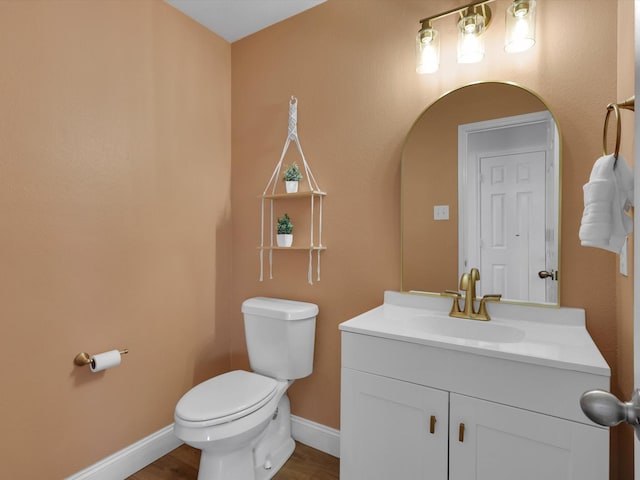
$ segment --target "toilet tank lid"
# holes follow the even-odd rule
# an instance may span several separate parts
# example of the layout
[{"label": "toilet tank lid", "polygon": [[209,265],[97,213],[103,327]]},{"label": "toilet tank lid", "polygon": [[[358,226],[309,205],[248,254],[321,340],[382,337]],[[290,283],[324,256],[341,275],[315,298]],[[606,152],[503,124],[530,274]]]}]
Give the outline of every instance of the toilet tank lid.
[{"label": "toilet tank lid", "polygon": [[283,299],[263,297],[254,297],[244,301],[242,305],[242,314],[250,314],[286,320],[298,320],[310,318],[316,316],[319,310],[316,304],[304,302]]}]

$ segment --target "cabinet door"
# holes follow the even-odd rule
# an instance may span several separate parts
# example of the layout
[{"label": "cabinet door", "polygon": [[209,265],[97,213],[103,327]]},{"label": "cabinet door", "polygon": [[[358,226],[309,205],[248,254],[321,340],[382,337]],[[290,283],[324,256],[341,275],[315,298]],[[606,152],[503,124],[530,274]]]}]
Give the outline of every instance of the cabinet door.
[{"label": "cabinet door", "polygon": [[[600,480],[608,478],[608,432],[603,429],[456,394],[450,394],[450,480],[570,480]],[[463,438],[460,438],[460,424],[464,424]]]},{"label": "cabinet door", "polygon": [[388,480],[392,479],[413,480],[427,479],[432,480],[447,480],[448,420],[448,393],[414,384],[343,368],[342,374],[341,433],[341,480]]}]

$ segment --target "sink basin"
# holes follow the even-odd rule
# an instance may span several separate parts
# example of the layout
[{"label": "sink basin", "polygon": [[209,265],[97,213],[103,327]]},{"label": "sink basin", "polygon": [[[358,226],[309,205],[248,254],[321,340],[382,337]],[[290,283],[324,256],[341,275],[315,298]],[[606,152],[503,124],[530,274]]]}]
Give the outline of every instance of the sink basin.
[{"label": "sink basin", "polygon": [[498,302],[490,305],[491,321],[482,321],[449,317],[448,313],[451,307],[451,298],[434,295],[419,295],[388,291],[384,294],[384,303],[347,321],[340,324],[340,330],[346,334],[352,333],[377,338],[371,342],[390,340],[412,344],[411,353],[418,345],[430,349],[445,349],[539,365],[610,376],[610,370],[585,327],[585,313],[583,309],[564,307],[554,308]]},{"label": "sink basin", "polygon": [[437,335],[478,341],[498,343],[512,343],[522,341],[525,335],[524,331],[511,326],[495,323],[491,321],[482,321],[456,318],[445,316],[423,315],[414,316],[400,320],[406,327],[432,335]]}]

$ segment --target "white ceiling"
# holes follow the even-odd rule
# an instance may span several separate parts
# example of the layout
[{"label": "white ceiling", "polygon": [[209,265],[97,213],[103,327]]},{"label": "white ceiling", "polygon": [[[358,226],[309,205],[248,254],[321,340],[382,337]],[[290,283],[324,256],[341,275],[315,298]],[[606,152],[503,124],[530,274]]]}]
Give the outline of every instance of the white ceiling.
[{"label": "white ceiling", "polygon": [[229,42],[233,42],[308,9],[312,8],[327,0],[164,0],[169,4],[214,32]]}]

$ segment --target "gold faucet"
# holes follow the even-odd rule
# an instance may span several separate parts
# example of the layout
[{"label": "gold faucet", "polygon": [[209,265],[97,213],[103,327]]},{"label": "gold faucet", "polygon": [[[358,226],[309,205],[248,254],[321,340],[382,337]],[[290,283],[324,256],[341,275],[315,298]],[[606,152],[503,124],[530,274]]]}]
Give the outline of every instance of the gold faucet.
[{"label": "gold faucet", "polygon": [[459,289],[465,292],[464,301],[464,306],[461,310],[459,301],[462,296],[460,292],[451,290],[447,290],[442,294],[453,298],[453,304],[449,316],[453,317],[489,321],[490,317],[485,306],[487,302],[500,302],[501,294],[492,294],[484,295],[480,301],[478,310],[475,309],[474,303],[476,299],[476,283],[480,278],[480,271],[476,268],[472,268],[469,273],[463,273],[460,280]]},{"label": "gold faucet", "polygon": [[465,291],[465,304],[462,314],[463,312],[465,318],[471,318],[475,314],[474,303],[476,296],[476,283],[480,278],[480,274],[478,268],[472,268],[470,273],[464,273],[461,277],[459,286],[461,291]]}]

